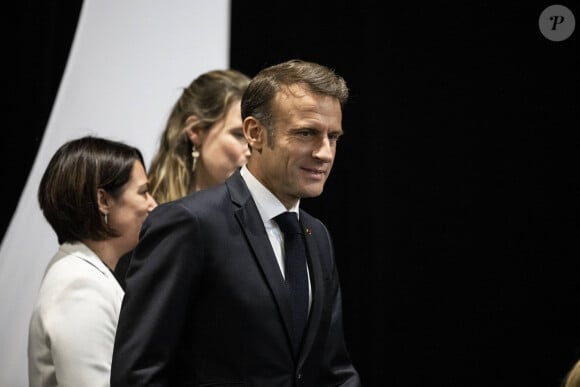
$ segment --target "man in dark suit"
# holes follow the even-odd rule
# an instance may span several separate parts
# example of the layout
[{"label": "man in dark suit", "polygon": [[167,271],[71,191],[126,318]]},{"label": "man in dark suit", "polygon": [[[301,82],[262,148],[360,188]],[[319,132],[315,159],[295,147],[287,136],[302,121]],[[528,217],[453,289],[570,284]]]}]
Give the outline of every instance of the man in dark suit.
[{"label": "man in dark suit", "polygon": [[[299,60],[291,60],[262,70],[254,77],[242,99],[243,131],[252,152],[247,165],[238,170],[223,184],[159,206],[149,216],[144,225],[127,274],[126,290],[116,335],[111,378],[111,387],[148,386],[312,386],[360,386],[359,376],[350,359],[343,335],[341,293],[331,238],[323,223],[299,208],[301,199],[320,195],[333,164],[338,139],[342,134],[342,107],[349,95],[345,80],[323,65]],[[300,316],[300,301],[294,300],[295,290],[289,279],[295,269],[289,270],[285,264],[291,249],[278,225],[277,216],[288,211],[297,214],[300,222],[299,231],[306,244],[304,271],[304,329]]]}]

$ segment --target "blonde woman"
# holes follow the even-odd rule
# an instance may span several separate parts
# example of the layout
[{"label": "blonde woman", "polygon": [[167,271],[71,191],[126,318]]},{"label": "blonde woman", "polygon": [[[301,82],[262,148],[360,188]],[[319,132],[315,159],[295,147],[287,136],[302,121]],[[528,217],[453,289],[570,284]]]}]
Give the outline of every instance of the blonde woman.
[{"label": "blonde woman", "polygon": [[[249,77],[239,71],[231,69],[217,69],[201,74],[185,89],[174,105],[160,138],[158,150],[154,157],[149,170],[149,178],[152,195],[159,204],[180,198],[194,192],[222,183],[240,167],[245,164],[250,154],[247,142],[242,132],[241,99],[250,81]],[[115,273],[122,287],[125,288],[125,276],[130,262],[130,253],[120,259]]]},{"label": "blonde woman", "polygon": [[173,108],[169,117],[164,131],[161,136],[158,150],[152,162],[149,173],[153,197],[160,203],[178,199],[190,193],[221,183],[247,161],[250,154],[246,140],[243,134],[240,103],[242,95],[250,81],[249,77],[235,70],[211,70],[199,76],[185,89]]}]

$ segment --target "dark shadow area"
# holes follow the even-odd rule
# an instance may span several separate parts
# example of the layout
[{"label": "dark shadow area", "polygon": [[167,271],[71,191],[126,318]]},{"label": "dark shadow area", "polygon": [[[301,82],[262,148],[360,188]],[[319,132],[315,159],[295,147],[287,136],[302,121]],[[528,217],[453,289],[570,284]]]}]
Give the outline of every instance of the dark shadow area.
[{"label": "dark shadow area", "polygon": [[3,110],[10,124],[5,130],[1,145],[0,160],[1,176],[5,189],[2,197],[4,204],[0,214],[0,241],[4,235],[14,212],[34,161],[43,136],[66,64],[82,4],[81,0],[64,2],[56,1],[47,1],[33,4],[26,2],[18,2],[10,6],[10,11],[4,12],[4,21],[2,29],[4,56],[3,64],[6,84],[3,89],[5,94]]}]

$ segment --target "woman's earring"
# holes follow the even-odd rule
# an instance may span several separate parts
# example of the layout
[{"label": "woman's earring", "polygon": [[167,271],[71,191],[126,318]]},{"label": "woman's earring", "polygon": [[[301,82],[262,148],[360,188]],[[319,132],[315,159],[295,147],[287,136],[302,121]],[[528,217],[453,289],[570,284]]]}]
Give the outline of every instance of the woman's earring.
[{"label": "woman's earring", "polygon": [[108,224],[108,213],[105,213],[104,216],[104,220],[105,224],[109,225]]},{"label": "woman's earring", "polygon": [[192,172],[195,172],[197,161],[200,155],[200,153],[197,149],[196,145],[194,143],[192,146],[192,154],[191,152],[192,158]]}]

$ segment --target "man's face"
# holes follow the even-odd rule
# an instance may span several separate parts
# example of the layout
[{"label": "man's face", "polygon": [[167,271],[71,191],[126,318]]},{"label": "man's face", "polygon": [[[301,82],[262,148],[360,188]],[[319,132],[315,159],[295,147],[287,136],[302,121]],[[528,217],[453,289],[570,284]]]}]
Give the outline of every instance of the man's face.
[{"label": "man's face", "polygon": [[272,138],[266,139],[262,148],[258,179],[288,207],[292,206],[301,198],[314,197],[321,194],[333,164],[336,151],[337,140],[342,134],[342,113],[340,103],[336,98],[315,94],[302,85],[294,85],[276,95],[273,107],[274,125]]}]

